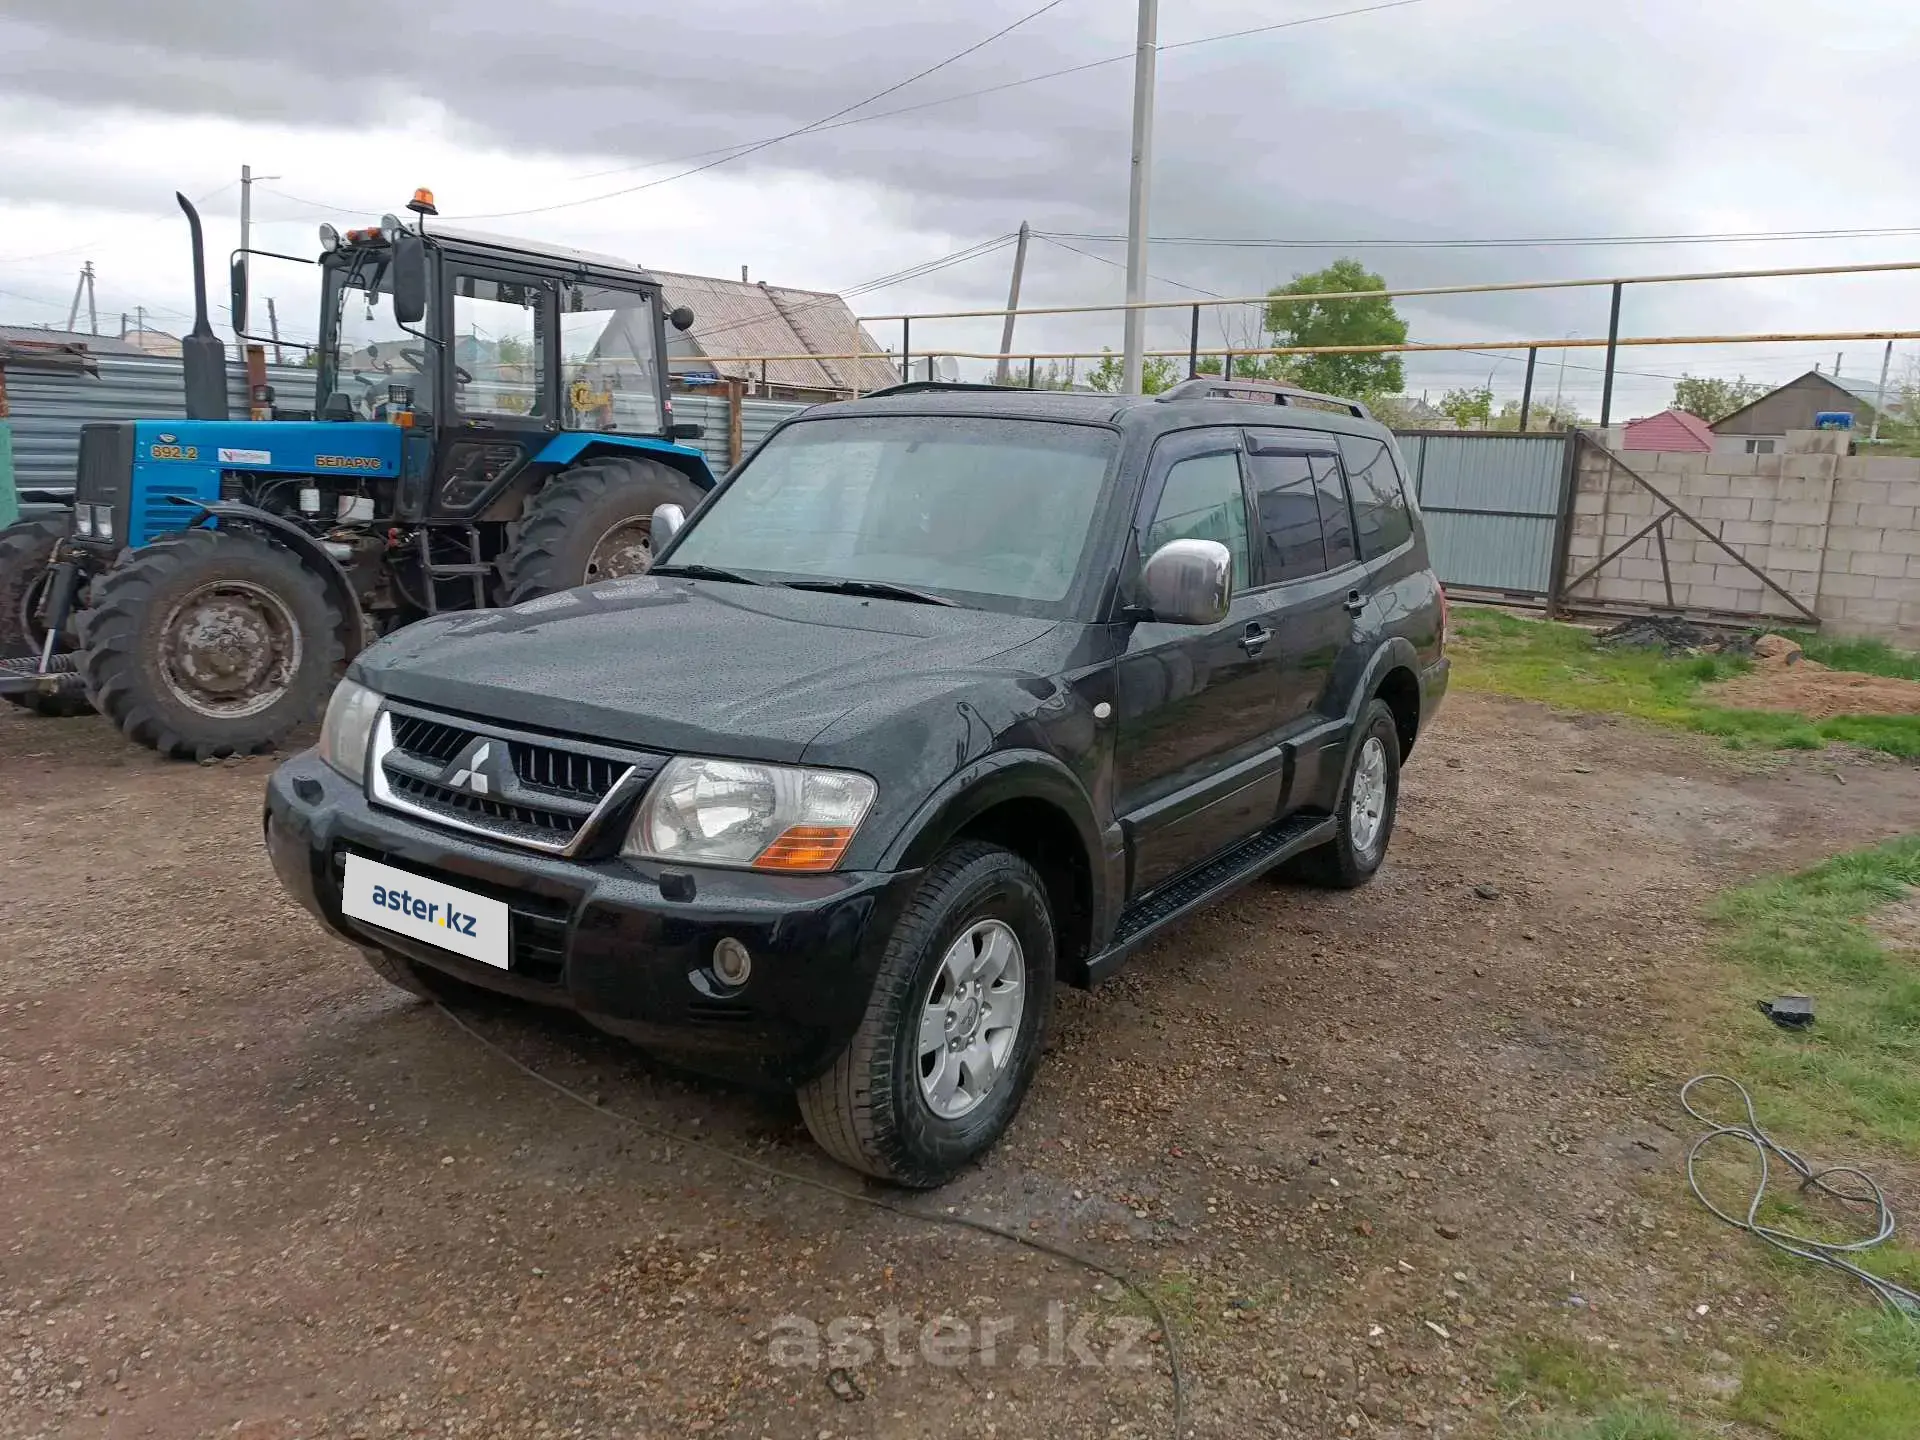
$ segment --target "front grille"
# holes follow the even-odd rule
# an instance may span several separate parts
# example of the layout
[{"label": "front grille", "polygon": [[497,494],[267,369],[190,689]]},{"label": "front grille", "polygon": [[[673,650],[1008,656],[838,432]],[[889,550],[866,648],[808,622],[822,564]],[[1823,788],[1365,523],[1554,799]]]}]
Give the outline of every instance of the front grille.
[{"label": "front grille", "polygon": [[134,426],[130,423],[95,423],[81,425],[75,492],[77,502],[117,504],[125,500],[130,487],[134,453]]},{"label": "front grille", "polygon": [[375,741],[373,798],[378,802],[457,828],[481,833],[522,847],[570,854],[589,839],[604,815],[636,795],[665,762],[665,756],[540,735],[393,705],[385,714]]},{"label": "front grille", "polygon": [[544,984],[558,984],[563,978],[566,937],[571,909],[567,902],[474,881],[467,877],[402,860],[371,847],[338,845],[332,854],[336,885],[344,882],[345,858],[348,853],[506,903],[510,911],[509,942],[509,973]]}]

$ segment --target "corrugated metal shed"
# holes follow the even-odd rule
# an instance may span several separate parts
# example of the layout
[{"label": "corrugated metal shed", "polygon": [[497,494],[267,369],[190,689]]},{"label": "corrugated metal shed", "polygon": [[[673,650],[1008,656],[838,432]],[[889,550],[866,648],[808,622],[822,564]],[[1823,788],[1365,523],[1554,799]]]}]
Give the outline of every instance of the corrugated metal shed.
[{"label": "corrugated metal shed", "polygon": [[[74,479],[80,426],[86,422],[185,417],[185,398],[182,362],[177,358],[101,354],[98,358],[99,377],[9,369],[6,377],[15,455],[16,484],[24,487],[71,488]],[[267,378],[276,391],[276,404],[287,408],[311,409],[315,371],[299,367],[269,366]],[[230,360],[227,369],[230,414],[244,419],[248,404],[244,363]]]},{"label": "corrugated metal shed", "polygon": [[1705,420],[1686,411],[1671,408],[1659,414],[1631,421],[1624,428],[1623,450],[1635,451],[1711,453],[1714,447],[1714,431]]},{"label": "corrugated metal shed", "polygon": [[[832,294],[657,270],[669,307],[685,305],[695,313],[694,327],[685,335],[669,334],[670,352],[701,357],[772,355],[845,355],[857,341],[862,351],[882,352],[880,344],[858,324],[844,300]],[[860,362],[857,370],[849,361],[813,359],[769,361],[764,368],[768,385],[818,391],[851,390],[856,381],[863,392],[898,383],[898,373],[892,362],[877,358]],[[732,377],[760,381],[761,365],[729,363],[723,359],[707,367]]]}]

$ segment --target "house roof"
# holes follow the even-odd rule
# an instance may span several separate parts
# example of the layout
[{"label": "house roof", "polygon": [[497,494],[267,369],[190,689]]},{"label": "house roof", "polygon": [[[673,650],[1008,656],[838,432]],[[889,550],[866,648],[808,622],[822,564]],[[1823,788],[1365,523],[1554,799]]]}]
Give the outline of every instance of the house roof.
[{"label": "house roof", "polygon": [[[846,355],[857,340],[860,351],[881,352],[883,347],[857,323],[847,303],[835,294],[655,270],[669,307],[687,305],[695,314],[694,326],[684,335],[669,331],[670,352],[691,341],[692,355],[677,355],[684,370],[687,359],[713,357],[712,368],[726,376],[759,379],[762,366],[725,357],[766,355],[795,356]],[[812,390],[846,390],[856,385],[864,392],[899,382],[895,364],[877,356],[857,363],[817,358],[767,361],[764,373],[769,384]]]},{"label": "house roof", "polygon": [[1716,436],[1707,421],[1691,413],[1677,408],[1670,408],[1658,414],[1630,421],[1624,428],[1623,448],[1627,450],[1669,452],[1712,452]]},{"label": "house roof", "polygon": [[[1780,391],[1808,380],[1819,382],[1851,402],[1856,403],[1871,411],[1875,408],[1878,391],[1878,380],[1870,383],[1849,377],[1840,377],[1816,370],[1807,372],[1765,394],[1714,423],[1716,429],[1772,397]],[[1835,408],[1851,408],[1844,405]]]},{"label": "house roof", "polygon": [[0,343],[24,346],[83,346],[88,354],[122,356],[148,353],[132,342],[111,336],[25,326],[0,325]]}]

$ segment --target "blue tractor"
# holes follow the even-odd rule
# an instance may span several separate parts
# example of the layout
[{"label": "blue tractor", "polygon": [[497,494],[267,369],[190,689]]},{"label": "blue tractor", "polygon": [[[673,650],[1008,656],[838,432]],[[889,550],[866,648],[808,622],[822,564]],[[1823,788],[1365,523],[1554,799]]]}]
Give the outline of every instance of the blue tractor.
[{"label": "blue tractor", "polygon": [[[197,319],[184,347],[188,419],[84,425],[71,514],[25,521],[0,532],[0,696],[47,715],[98,709],[137,741],[175,757],[204,759],[265,749],[320,712],[345,661],[372,638],[427,614],[513,603],[648,568],[652,511],[668,503],[689,511],[715,483],[693,425],[674,423],[666,379],[666,326],[689,327],[690,311],[664,312],[661,286],[641,269],[613,257],[428,225],[434,199],[423,189],[407,207],[418,218],[320,235],[322,278],[314,412],[275,409],[271,390],[250,396],[258,419],[228,419],[224,347],[208,326],[200,219],[182,196],[193,238]],[[232,307],[236,332],[246,338],[246,257],[235,252]]]}]

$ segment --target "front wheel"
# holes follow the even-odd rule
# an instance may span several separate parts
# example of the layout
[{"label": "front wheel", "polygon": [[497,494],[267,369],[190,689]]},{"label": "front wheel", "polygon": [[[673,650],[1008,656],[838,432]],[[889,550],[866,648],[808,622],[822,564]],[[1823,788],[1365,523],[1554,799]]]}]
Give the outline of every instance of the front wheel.
[{"label": "front wheel", "polygon": [[889,939],[860,1028],[830,1069],[798,1092],[802,1113],[814,1138],[830,1155],[853,1168],[907,1186],[923,1188],[942,1184],[997,1141],[1017,1111],[1037,1066],[1054,988],[1055,933],[1042,882],[1025,860],[997,846],[965,842],[945,852],[932,865]]},{"label": "front wheel", "polygon": [[163,537],[129,555],[97,585],[92,608],[81,615],[82,673],[92,702],[131,738],[169,756],[202,760],[268,749],[296,727],[318,717],[343,662],[342,621],[321,580],[290,551],[245,530],[190,529]]},{"label": "front wheel", "polygon": [[690,511],[704,497],[701,491],[681,474],[656,461],[622,457],[589,462],[554,477],[531,500],[518,537],[500,561],[508,605],[590,583],[645,572],[652,562],[650,519],[656,506],[672,502]]},{"label": "front wheel", "polygon": [[1385,703],[1375,698],[1365,710],[1347,759],[1347,767],[1336,811],[1338,829],[1334,839],[1299,857],[1285,873],[1313,884],[1342,889],[1356,888],[1370,880],[1384,861],[1396,819],[1400,774],[1400,745],[1394,715]]},{"label": "front wheel", "polygon": [[[40,656],[46,635],[45,616],[47,597],[54,572],[51,564],[54,549],[68,531],[69,520],[65,516],[21,522],[0,530],[0,659],[22,659]],[[41,715],[63,717],[86,714],[91,709],[84,694],[65,690],[55,693],[29,692],[7,694],[5,698],[15,705]],[[55,653],[66,653],[65,635],[56,638]]]}]

